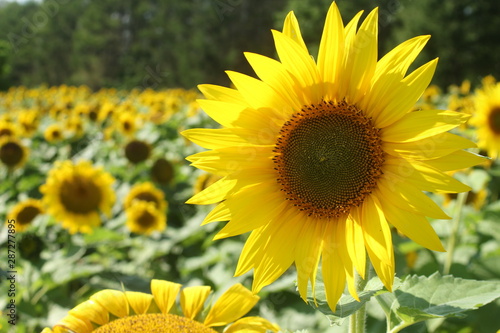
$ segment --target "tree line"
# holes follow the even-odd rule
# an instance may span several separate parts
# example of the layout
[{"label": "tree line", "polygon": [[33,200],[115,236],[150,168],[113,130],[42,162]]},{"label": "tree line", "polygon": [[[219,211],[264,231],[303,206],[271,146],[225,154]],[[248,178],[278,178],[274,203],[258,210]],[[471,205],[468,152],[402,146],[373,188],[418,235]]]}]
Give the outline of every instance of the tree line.
[{"label": "tree line", "polygon": [[[281,29],[286,12],[293,9],[301,24],[303,36],[312,54],[316,54],[326,13],[332,0],[278,0],[262,1],[240,0],[189,0],[185,1],[163,0],[43,0],[35,2],[0,2],[0,90],[17,85],[35,86],[45,83],[49,85],[70,84],[86,84],[95,89],[106,87],[130,88],[193,87],[200,83],[229,84],[223,70],[229,69],[251,74],[251,70],[242,53],[248,51],[276,57],[270,29]],[[500,7],[492,0],[338,0],[345,24],[358,11],[364,9],[365,14],[377,5],[379,9],[380,54],[383,54],[401,42],[416,35],[431,34],[432,38],[420,57],[419,64],[436,57],[441,57],[434,83],[444,86],[467,79],[477,80],[488,74],[498,76],[500,69],[500,46],[497,35],[500,30]]]}]

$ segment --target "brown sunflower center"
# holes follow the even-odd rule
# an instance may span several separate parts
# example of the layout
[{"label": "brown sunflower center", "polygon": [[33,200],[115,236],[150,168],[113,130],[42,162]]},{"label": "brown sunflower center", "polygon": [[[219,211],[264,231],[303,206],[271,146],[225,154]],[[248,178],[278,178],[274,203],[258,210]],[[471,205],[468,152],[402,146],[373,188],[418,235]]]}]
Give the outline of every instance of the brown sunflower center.
[{"label": "brown sunflower center", "polygon": [[14,134],[12,130],[8,128],[1,128],[0,131],[0,137],[5,136],[10,136]]},{"label": "brown sunflower center", "polygon": [[134,196],[135,201],[136,200],[139,200],[153,203],[157,209],[159,206],[159,202],[157,198],[153,193],[149,192],[141,192]]},{"label": "brown sunflower center", "polygon": [[494,133],[498,135],[500,134],[500,107],[496,106],[498,107],[494,107],[489,114],[488,120],[489,126]]},{"label": "brown sunflower center", "polygon": [[274,162],[279,175],[278,181],[287,198],[301,211],[318,218],[335,218],[348,213],[352,207],[359,206],[376,185],[378,179],[382,173],[384,159],[379,130],[372,125],[371,119],[366,117],[358,108],[345,102],[335,104],[331,102],[324,102],[305,107],[282,126],[279,139],[276,144]]},{"label": "brown sunflower center", "polygon": [[17,215],[17,223],[24,225],[31,223],[34,218],[41,213],[40,209],[36,207],[32,206],[25,206]]},{"label": "brown sunflower center", "polygon": [[11,141],[6,143],[0,147],[0,159],[6,166],[11,167],[15,166],[22,161],[24,155],[24,151],[21,145],[15,142]]},{"label": "brown sunflower center", "polygon": [[156,220],[156,217],[148,211],[147,210],[143,210],[140,215],[137,219],[136,221],[141,227],[148,228],[155,224]]},{"label": "brown sunflower center", "polygon": [[76,214],[85,214],[97,211],[101,202],[102,196],[100,188],[95,184],[93,180],[79,175],[75,175],[70,180],[66,180],[61,184],[60,197],[61,202],[65,208],[67,210]]},{"label": "brown sunflower center", "polygon": [[165,184],[170,182],[173,178],[174,174],[174,170],[172,164],[167,160],[163,158],[159,158],[161,159],[156,160],[151,169],[151,175],[154,180],[160,183]]},{"label": "brown sunflower center", "polygon": [[133,140],[128,143],[125,147],[125,154],[126,156],[129,161],[135,164],[139,163],[145,160],[149,157],[150,151],[150,146],[145,142],[137,140]]},{"label": "brown sunflower center", "polygon": [[200,323],[185,317],[183,317],[171,314],[144,314],[125,317],[110,322],[94,330],[93,333],[116,333],[125,332],[160,333],[216,333],[216,331]]}]

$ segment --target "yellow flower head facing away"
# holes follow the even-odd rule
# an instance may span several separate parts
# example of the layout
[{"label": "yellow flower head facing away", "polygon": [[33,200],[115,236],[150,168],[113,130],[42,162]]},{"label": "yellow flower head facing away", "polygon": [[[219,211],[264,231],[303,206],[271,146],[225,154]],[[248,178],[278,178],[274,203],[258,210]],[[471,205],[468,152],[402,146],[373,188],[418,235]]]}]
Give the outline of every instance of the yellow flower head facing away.
[{"label": "yellow flower head facing away", "polygon": [[112,186],[114,179],[110,174],[106,172],[101,168],[92,166],[90,162],[86,161],[82,161],[75,164],[70,161],[59,161],[55,163],[54,168],[50,170],[45,184],[40,187],[40,191],[43,195],[42,201],[48,214],[52,215],[63,227],[67,229],[72,233],[80,232],[89,233],[101,224],[100,214],[103,213],[109,216],[116,198]]},{"label": "yellow flower head facing away", "polygon": [[422,191],[455,193],[471,190],[445,172],[478,164],[484,160],[464,150],[475,146],[472,142],[447,132],[465,122],[469,116],[452,111],[430,110],[413,111],[413,107],[430,82],[437,64],[437,58],[407,74],[407,70],[430,37],[420,36],[403,42],[379,60],[377,55],[378,13],[375,8],[358,27],[361,11],[345,26],[334,2],[328,11],[317,57],[311,57],[301,36],[298,22],[292,11],[285,19],[283,31],[272,31],[279,61],[253,53],[244,53],[259,79],[231,71],[226,72],[236,89],[207,84],[198,86],[206,98],[198,101],[204,111],[223,126],[219,129],[190,129],[181,134],[208,150],[188,157],[193,166],[223,178],[187,201],[193,204],[218,204],[202,223],[229,221],[214,238],[218,239],[251,232],[242,251],[235,274],[240,275],[254,269],[253,293],[273,282],[295,262],[299,294],[305,301],[309,282],[314,290],[318,265],[321,261],[327,301],[333,310],[347,283],[349,293],[357,299],[354,281],[355,270],[365,278],[366,254],[386,287],[391,290],[394,277],[394,255],[389,224],[414,241],[431,250],[444,251],[439,239],[426,217],[442,219],[450,218]]},{"label": "yellow flower head facing away", "polygon": [[[52,328],[45,328],[41,333],[51,333],[76,332],[81,333],[100,332],[170,332],[174,333],[185,332],[216,333],[215,327],[225,328],[224,333],[250,332],[257,333],[264,333],[268,331],[278,332],[281,328],[260,317],[242,317],[251,310],[260,298],[240,284],[233,285],[214,302],[209,309],[205,309],[205,304],[211,292],[211,288],[207,286],[186,287],[181,290],[181,284],[162,280],[151,280],[151,294],[130,291],[104,290],[97,292],[86,301],[78,305],[74,308]],[[176,302],[180,291],[180,300]]]}]

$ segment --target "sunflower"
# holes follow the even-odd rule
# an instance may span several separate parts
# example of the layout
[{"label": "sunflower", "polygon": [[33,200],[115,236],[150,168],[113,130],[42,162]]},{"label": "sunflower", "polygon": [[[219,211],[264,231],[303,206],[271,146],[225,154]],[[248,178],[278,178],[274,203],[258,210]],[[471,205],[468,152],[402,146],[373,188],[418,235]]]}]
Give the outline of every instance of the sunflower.
[{"label": "sunflower", "polygon": [[150,170],[151,179],[156,182],[162,184],[167,184],[171,182],[174,177],[174,168],[171,162],[164,158],[158,158],[153,164]]},{"label": "sunflower", "polygon": [[133,135],[137,130],[138,129],[137,120],[137,116],[131,112],[124,112],[119,115],[118,121],[118,125],[117,126],[121,133],[122,133],[129,136]]},{"label": "sunflower", "polygon": [[15,220],[16,232],[21,232],[25,230],[30,226],[32,221],[39,215],[43,213],[43,208],[42,204],[40,200],[32,199],[27,199],[16,204],[11,210],[7,217],[7,220]]},{"label": "sunflower", "polygon": [[320,260],[328,305],[334,310],[346,282],[352,296],[358,299],[354,281],[355,272],[365,278],[366,252],[376,272],[388,290],[392,289],[395,263],[389,223],[414,241],[432,250],[444,251],[439,238],[426,218],[450,218],[422,191],[455,193],[471,190],[444,172],[477,164],[483,159],[463,150],[475,146],[472,142],[447,132],[465,122],[468,116],[454,111],[431,110],[412,111],[414,105],[431,81],[438,59],[434,59],[406,75],[408,68],[426,43],[430,36],[415,37],[401,44],[377,61],[378,12],[374,8],[357,30],[361,11],[345,27],[335,2],[329,8],[316,62],[309,54],[302,38],[297,20],[292,11],[286,16],[283,32],[272,31],[280,62],[251,52],[244,54],[260,80],[232,71],[227,72],[236,89],[210,85],[198,86],[207,99],[198,101],[207,114],[224,126],[219,129],[190,129],[182,134],[198,145],[212,150],[195,154],[187,158],[195,167],[224,177],[187,201],[193,204],[218,204],[201,224],[230,220],[214,239],[220,239],[252,231],[244,246],[236,270],[237,276],[254,269],[253,293],[273,282],[295,262],[298,276],[297,283],[300,295],[305,301],[309,280],[314,291],[317,268]]},{"label": "sunflower", "polygon": [[[173,282],[161,280],[151,280],[151,294],[137,292],[110,290],[103,290],[96,293],[88,300],[78,305],[70,311],[68,315],[58,322],[52,329],[46,327],[41,333],[55,333],[70,332],[87,333],[94,332],[98,333],[113,332],[165,332],[180,333],[195,332],[211,333],[219,332],[212,328],[226,328],[224,333],[245,332],[277,332],[281,328],[260,317],[244,317],[260,299],[240,284],[236,284],[229,288],[211,307],[204,319],[201,314],[205,312],[204,305],[211,291],[210,286],[202,286],[186,287],[181,290],[181,285]],[[175,301],[180,290],[180,309]]]},{"label": "sunflower", "polygon": [[135,233],[148,235],[154,231],[164,231],[166,227],[166,211],[157,209],[154,203],[140,200],[142,201],[135,201],[130,207],[126,209],[127,220],[126,224],[130,231]]},{"label": "sunflower", "polygon": [[151,182],[144,182],[135,185],[131,188],[129,194],[125,197],[124,204],[124,208],[127,209],[132,207],[133,203],[137,201],[143,201],[148,202],[153,204],[155,209],[157,209],[160,211],[165,211],[167,208],[167,202],[165,201],[164,194],[161,190],[157,189]]},{"label": "sunflower", "polygon": [[0,162],[5,165],[8,169],[12,170],[16,168],[21,167],[25,162],[27,158],[28,154],[28,150],[20,141],[13,137],[3,136],[5,137],[0,138]]},{"label": "sunflower", "polygon": [[63,139],[63,132],[61,126],[57,124],[51,124],[46,128],[44,132],[44,136],[45,140],[52,143],[60,141]]},{"label": "sunflower", "polygon": [[126,145],[124,149],[126,158],[133,164],[137,164],[146,160],[147,160],[150,155],[151,151],[151,146],[146,142],[139,140],[130,140]]},{"label": "sunflower", "polygon": [[51,215],[67,229],[72,233],[80,232],[87,233],[91,232],[93,227],[99,226],[101,222],[99,213],[102,212],[108,215],[111,213],[111,208],[115,200],[115,195],[111,186],[115,179],[100,168],[93,167],[90,162],[84,161],[74,164],[70,161],[57,161],[54,167],[49,173],[46,183],[39,188],[43,196],[42,201],[47,208],[47,212]]},{"label": "sunflower", "polygon": [[477,127],[478,146],[481,148],[486,150],[489,156],[495,159],[499,156],[500,152],[500,82],[494,85],[492,84],[486,86],[482,89],[478,90],[474,101],[475,109],[474,116],[470,119],[470,124]]}]

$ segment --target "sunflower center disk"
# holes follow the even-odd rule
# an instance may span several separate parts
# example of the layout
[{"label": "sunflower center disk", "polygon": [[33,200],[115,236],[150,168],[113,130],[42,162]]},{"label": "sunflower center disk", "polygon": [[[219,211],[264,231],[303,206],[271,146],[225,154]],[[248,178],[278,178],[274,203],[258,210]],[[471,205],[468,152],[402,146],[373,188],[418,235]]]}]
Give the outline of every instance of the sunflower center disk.
[{"label": "sunflower center disk", "polygon": [[18,144],[14,142],[7,142],[7,143],[3,145],[0,149],[0,160],[5,164],[8,166],[13,166],[17,164],[22,160],[24,153],[22,147]]},{"label": "sunflower center disk", "polygon": [[102,196],[101,191],[97,185],[90,179],[76,175],[70,180],[66,180],[61,184],[60,199],[62,204],[67,210],[76,214],[85,214],[97,211],[101,202]]},{"label": "sunflower center disk", "polygon": [[371,119],[367,117],[356,107],[343,102],[335,104],[331,102],[324,102],[305,107],[282,126],[275,150],[276,154],[274,160],[279,175],[278,181],[287,198],[301,211],[318,218],[336,218],[348,213],[354,206],[359,206],[376,185],[377,180],[381,176],[384,159],[379,130],[372,125]]},{"label": "sunflower center disk", "polygon": [[100,327],[93,331],[95,333],[109,333],[132,332],[155,333],[216,333],[216,331],[200,323],[185,317],[181,317],[173,314],[144,314],[125,317],[112,321]]},{"label": "sunflower center disk", "polygon": [[34,218],[42,212],[36,207],[30,206],[26,206],[25,208],[21,210],[17,216],[17,223],[23,225],[31,223]]},{"label": "sunflower center disk", "polygon": [[156,217],[146,210],[144,210],[141,215],[137,218],[137,223],[143,227],[146,228],[148,228],[155,224],[156,220]]},{"label": "sunflower center disk", "polygon": [[489,125],[492,131],[496,134],[500,134],[500,107],[496,107],[490,112],[488,120],[489,124]]}]

